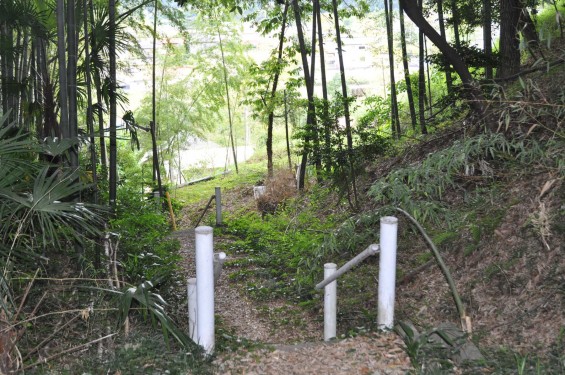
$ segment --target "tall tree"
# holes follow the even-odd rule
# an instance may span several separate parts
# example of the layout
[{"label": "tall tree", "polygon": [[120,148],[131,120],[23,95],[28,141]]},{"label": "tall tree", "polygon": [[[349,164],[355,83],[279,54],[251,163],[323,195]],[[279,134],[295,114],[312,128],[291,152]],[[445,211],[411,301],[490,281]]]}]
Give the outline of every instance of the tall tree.
[{"label": "tall tree", "polygon": [[345,74],[345,69],[343,55],[339,16],[337,0],[332,0],[333,12],[336,37],[337,49],[339,64],[341,83],[346,130],[347,148],[348,153],[349,171],[351,182],[351,186],[353,193],[353,205],[356,209],[358,206],[358,197],[356,183],[356,176],[354,168],[353,155],[353,144],[351,127],[351,123],[347,90],[347,86]]},{"label": "tall tree", "polygon": [[234,164],[236,169],[236,173],[238,173],[237,155],[236,151],[236,147],[234,139],[234,127],[232,117],[232,111],[231,106],[229,86],[228,79],[228,75],[223,45],[222,38],[219,27],[219,25],[217,29],[222,62],[224,82],[225,84],[226,98],[228,114],[229,129],[229,133]]},{"label": "tall tree", "polygon": [[[77,73],[78,51],[78,30],[76,22],[76,0],[67,0],[67,42],[68,60],[67,67],[68,115],[69,139],[76,140],[78,136],[77,89]],[[78,145],[76,144],[69,149],[70,164],[73,169],[77,168],[79,164],[78,155]]]},{"label": "tall tree", "polygon": [[110,98],[110,115],[109,138],[110,143],[109,148],[109,205],[115,209],[117,201],[117,118],[116,65],[116,4],[115,0],[109,0],[109,70],[110,88],[109,92]]},{"label": "tall tree", "polygon": [[[444,14],[443,5],[443,0],[437,0],[437,8],[440,34],[443,38],[447,40],[445,28]],[[448,94],[452,92],[453,90],[453,86],[451,73],[448,66],[446,68],[445,74],[446,78],[446,82],[447,90]]]},{"label": "tall tree", "polygon": [[504,78],[516,74],[520,69],[520,59],[519,40],[517,27],[520,20],[520,16],[522,7],[520,0],[500,0],[500,46],[499,51],[500,57],[500,61],[496,74],[497,78]]},{"label": "tall tree", "polygon": [[408,62],[408,57],[406,45],[406,38],[404,16],[404,11],[401,9],[399,9],[399,17],[401,37],[401,45],[403,66],[406,86],[410,112],[412,127],[415,131],[417,122],[416,114],[415,110],[414,97],[412,89],[410,74]]},{"label": "tall tree", "polygon": [[[90,144],[89,145],[92,178],[94,189],[94,203],[98,205],[98,185],[97,164],[96,144],[94,128],[92,93],[92,85],[90,53],[90,42],[89,15],[89,10],[87,0],[83,0],[83,23],[84,45],[85,73],[86,92],[87,94],[86,121]],[[99,263],[99,249],[97,255],[97,263]]]},{"label": "tall tree", "polygon": [[[266,143],[268,176],[273,177],[273,150],[272,146],[273,140],[273,135],[274,117],[275,117],[273,104],[275,99],[280,75],[282,68],[282,59],[288,11],[289,5],[289,0],[284,1],[283,15],[281,25],[281,30],[279,36],[279,40],[277,52],[277,58],[272,86],[270,92],[270,104],[267,125],[267,136]],[[286,93],[285,95],[285,106],[286,104]],[[287,115],[285,110],[285,121]]]},{"label": "tall tree", "polygon": [[488,81],[493,78],[493,68],[490,62],[492,59],[492,15],[491,0],[482,0],[483,32],[483,37],[484,53],[487,59],[487,63],[485,67],[485,77]]},{"label": "tall tree", "polygon": [[[301,21],[301,10],[297,0],[292,0],[292,2],[297,30],[298,39],[302,62],[304,78],[307,91],[308,105],[307,128],[312,128],[312,118],[310,109],[313,108],[314,99],[313,96],[313,86],[311,83],[312,76],[311,76],[307,58],[307,53]],[[304,183],[306,172],[307,157],[309,150],[310,137],[307,133],[304,140],[304,148],[302,152],[302,156],[300,168],[298,186],[299,190],[304,190]]]},{"label": "tall tree", "polygon": [[402,8],[409,17],[416,25],[434,44],[441,52],[446,59],[448,63],[452,65],[454,69],[459,76],[470,98],[470,106],[479,113],[485,113],[484,98],[477,83],[470,73],[468,67],[456,50],[448,44],[446,40],[430,25],[424,17],[420,8],[415,0],[399,0]]},{"label": "tall tree", "polygon": [[65,0],[57,0],[56,8],[57,24],[57,59],[59,67],[59,89],[60,123],[62,135],[66,140],[70,138],[68,99],[67,82],[68,77],[67,74],[66,55],[65,36]]},{"label": "tall tree", "polygon": [[393,0],[384,0],[385,14],[387,34],[388,53],[389,61],[390,86],[391,110],[391,133],[394,138],[400,138],[400,131],[399,116],[395,77],[394,68],[394,57],[393,34],[393,30],[392,26],[393,22]]},{"label": "tall tree", "polygon": [[322,96],[323,101],[322,116],[322,123],[324,134],[324,151],[325,159],[324,163],[326,172],[330,172],[332,167],[331,148],[331,130],[332,122],[329,115],[329,104],[327,82],[325,61],[324,44],[321,15],[321,9],[319,0],[314,0],[313,5],[316,13],[318,34],[318,45],[320,57],[320,68],[321,74]]},{"label": "tall tree", "polygon": [[[418,33],[419,35],[419,63],[418,86],[419,117],[420,130],[422,134],[427,134],[427,130],[425,116],[425,103],[426,91],[425,68],[425,63],[424,32],[420,29]],[[418,4],[421,13],[423,2],[423,0],[419,0]]]},{"label": "tall tree", "polygon": [[157,37],[157,29],[158,7],[159,3],[158,0],[154,0],[153,29],[153,43],[152,66],[152,119],[150,123],[150,129],[152,141],[153,181],[157,183],[158,192],[160,197],[164,197],[163,192],[159,159],[159,154],[157,146],[157,127],[156,104],[156,57],[157,51],[156,47]]}]

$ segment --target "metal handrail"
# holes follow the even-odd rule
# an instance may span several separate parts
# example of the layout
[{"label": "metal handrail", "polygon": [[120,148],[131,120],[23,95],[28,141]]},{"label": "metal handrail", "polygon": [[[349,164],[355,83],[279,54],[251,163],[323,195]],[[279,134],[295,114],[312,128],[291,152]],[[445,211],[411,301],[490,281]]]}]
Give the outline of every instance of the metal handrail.
[{"label": "metal handrail", "polygon": [[346,263],[331,275],[316,285],[314,289],[322,289],[327,285],[332,282],[371,255],[374,255],[380,252],[380,246],[377,244],[371,244],[363,251]]},{"label": "metal handrail", "polygon": [[206,207],[202,213],[195,226],[195,228],[198,227],[201,221],[208,209],[209,209],[212,202],[215,198],[217,196],[213,195],[212,195],[207,204]]}]

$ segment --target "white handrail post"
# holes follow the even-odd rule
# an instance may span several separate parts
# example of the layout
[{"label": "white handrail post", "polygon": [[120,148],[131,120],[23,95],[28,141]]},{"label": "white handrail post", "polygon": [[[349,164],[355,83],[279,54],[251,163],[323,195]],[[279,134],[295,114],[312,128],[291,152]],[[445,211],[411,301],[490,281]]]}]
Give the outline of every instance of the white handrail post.
[{"label": "white handrail post", "polygon": [[396,217],[389,216],[380,218],[380,249],[378,299],[378,328],[385,330],[390,330],[393,328],[394,318],[395,292],[396,262],[398,220]]},{"label": "white handrail post", "polygon": [[[324,341],[328,341],[331,339],[336,337],[336,329],[337,297],[337,281],[335,280],[325,286],[324,291]],[[337,266],[335,263],[326,263],[324,266],[324,279],[326,279],[336,272]]]},{"label": "white handrail post", "polygon": [[189,332],[189,336],[193,341],[197,343],[198,338],[197,323],[197,297],[196,299],[197,291],[196,292],[197,278],[189,278],[187,287],[188,299],[188,312]]},{"label": "white handrail post", "polygon": [[196,265],[196,276],[197,282],[196,287],[197,315],[196,324],[198,336],[198,344],[202,346],[207,354],[212,354],[215,345],[214,336],[214,278],[213,261],[214,257],[213,248],[213,228],[206,226],[201,226],[195,229]]},{"label": "white handrail post", "polygon": [[214,285],[216,285],[221,275],[222,269],[226,259],[226,255],[224,252],[214,253],[213,271],[214,269]]},{"label": "white handrail post", "polygon": [[222,214],[221,193],[221,188],[219,187],[215,187],[215,195],[216,215],[216,226],[222,226]]}]

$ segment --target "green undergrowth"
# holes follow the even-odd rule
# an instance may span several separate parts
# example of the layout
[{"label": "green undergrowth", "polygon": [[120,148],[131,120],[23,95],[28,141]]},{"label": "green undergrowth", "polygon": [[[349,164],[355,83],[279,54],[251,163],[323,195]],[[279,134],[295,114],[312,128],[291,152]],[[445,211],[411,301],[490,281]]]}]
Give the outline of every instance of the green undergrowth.
[{"label": "green undergrowth", "polygon": [[264,162],[258,162],[254,163],[246,163],[239,165],[239,174],[234,169],[225,175],[220,169],[214,174],[214,178],[210,180],[199,182],[197,184],[181,187],[173,190],[171,194],[174,198],[188,204],[198,202],[209,199],[215,193],[215,187],[220,187],[224,190],[229,190],[237,187],[254,185],[259,181],[265,178],[265,166]]},{"label": "green undergrowth", "polygon": [[[78,363],[69,362],[65,367],[67,371],[58,372],[64,374],[81,374],[85,375],[108,374],[136,375],[141,374],[151,375],[156,374],[213,374],[211,363],[204,356],[199,350],[187,351],[165,342],[161,336],[138,333],[135,333],[115,343],[115,349],[108,352],[97,354],[96,349],[92,349],[90,355],[82,355]],[[52,374],[47,368],[39,367],[31,374]]]},{"label": "green undergrowth", "polygon": [[307,209],[298,198],[293,202],[287,202],[286,206],[272,215],[262,215],[256,211],[238,212],[227,215],[226,220],[228,224],[218,235],[229,235],[234,239],[224,246],[227,253],[237,256],[245,255],[245,258],[227,262],[225,266],[239,268],[229,277],[246,283],[246,291],[256,299],[266,299],[282,297],[297,301],[310,299],[315,291],[313,287],[321,276],[326,256],[318,251],[319,245],[335,226],[336,218],[330,216],[318,217],[315,203],[309,202]]}]

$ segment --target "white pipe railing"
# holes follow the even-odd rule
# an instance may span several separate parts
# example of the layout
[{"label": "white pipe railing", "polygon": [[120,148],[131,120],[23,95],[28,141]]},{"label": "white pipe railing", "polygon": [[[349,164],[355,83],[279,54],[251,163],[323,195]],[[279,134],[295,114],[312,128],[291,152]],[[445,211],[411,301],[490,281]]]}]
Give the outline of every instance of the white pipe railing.
[{"label": "white pipe railing", "polygon": [[337,270],[335,270],[337,266],[333,263],[326,263],[324,266],[324,280],[315,286],[316,289],[325,288],[324,293],[324,340],[327,341],[336,336],[337,289],[335,280],[368,257],[380,252],[379,269],[378,302],[378,327],[385,330],[389,330],[393,329],[394,315],[396,263],[398,219],[391,216],[389,217],[382,217],[380,221],[380,244],[371,244],[364,251],[360,253]]},{"label": "white pipe railing", "polygon": [[218,253],[214,253],[213,267],[214,277],[214,285],[216,285],[220,277],[223,267],[223,265],[226,259],[226,255],[223,251]]},{"label": "white pipe railing", "polygon": [[188,281],[187,294],[188,292],[188,312],[189,332],[189,336],[193,341],[197,342],[198,338],[197,325],[196,326],[197,316],[197,311],[196,288],[196,278],[189,278]]},{"label": "white pipe railing", "polygon": [[385,330],[390,330],[393,328],[394,318],[395,292],[396,266],[397,240],[398,219],[396,217],[388,216],[380,218],[380,241],[381,251],[379,265],[378,303],[378,314],[377,323],[379,328]]},{"label": "white pipe railing", "polygon": [[[335,280],[324,287],[324,341],[328,341],[336,337],[336,325],[337,317],[336,319],[337,309],[337,281]],[[335,263],[326,263],[324,266],[324,278],[327,279],[335,274],[337,266]]]},{"label": "white pipe railing", "polygon": [[315,286],[315,289],[319,289],[323,288],[328,284],[335,280],[345,273],[368,257],[375,254],[379,252],[379,244],[370,244],[364,251],[360,253],[345,264],[337,270],[337,271],[327,278],[326,278]]},{"label": "white pipe railing", "polygon": [[196,265],[196,280],[197,278],[196,290],[197,320],[196,318],[197,338],[197,343],[202,346],[207,354],[213,354],[215,343],[214,332],[215,328],[214,319],[214,271],[213,262],[214,258],[213,247],[213,229],[208,226],[201,226],[195,229]]}]

